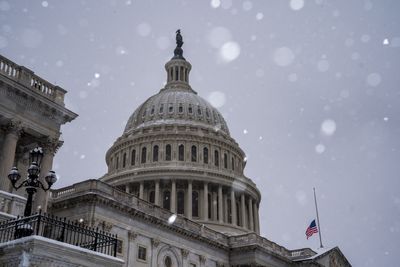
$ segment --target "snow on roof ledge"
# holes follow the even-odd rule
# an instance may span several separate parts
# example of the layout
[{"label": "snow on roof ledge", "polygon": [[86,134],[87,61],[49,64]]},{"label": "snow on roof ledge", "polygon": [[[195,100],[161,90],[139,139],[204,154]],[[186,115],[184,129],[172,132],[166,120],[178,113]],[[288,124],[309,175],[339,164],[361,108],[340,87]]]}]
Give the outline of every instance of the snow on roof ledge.
[{"label": "snow on roof ledge", "polygon": [[77,252],[82,252],[86,254],[90,254],[97,257],[101,258],[105,260],[111,260],[115,262],[121,263],[125,263],[122,259],[91,250],[77,246],[66,243],[65,243],[44,237],[36,235],[32,235],[32,236],[25,237],[10,241],[2,243],[0,243],[0,249],[3,249],[9,247],[16,247],[16,246],[25,244],[29,242],[33,242],[37,241],[51,244],[55,247],[59,246],[63,247],[67,250],[71,250]]}]

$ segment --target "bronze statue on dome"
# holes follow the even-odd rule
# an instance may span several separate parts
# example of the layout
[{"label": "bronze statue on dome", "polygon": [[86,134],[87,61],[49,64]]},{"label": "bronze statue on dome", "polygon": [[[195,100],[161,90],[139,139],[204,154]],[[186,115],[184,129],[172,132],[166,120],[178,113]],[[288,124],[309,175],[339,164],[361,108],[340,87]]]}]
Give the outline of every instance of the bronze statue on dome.
[{"label": "bronze statue on dome", "polygon": [[183,41],[183,37],[182,37],[180,29],[179,28],[176,32],[176,45],[177,45],[174,51],[174,55],[173,59],[181,59],[185,60],[185,58],[183,56],[183,51],[182,46],[184,42]]}]

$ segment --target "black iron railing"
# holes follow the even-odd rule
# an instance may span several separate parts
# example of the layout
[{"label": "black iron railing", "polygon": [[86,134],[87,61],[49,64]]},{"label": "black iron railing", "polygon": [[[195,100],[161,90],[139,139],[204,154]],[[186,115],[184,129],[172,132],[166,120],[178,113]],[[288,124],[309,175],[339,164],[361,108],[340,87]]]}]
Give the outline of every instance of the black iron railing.
[{"label": "black iron railing", "polygon": [[95,228],[84,226],[79,223],[70,221],[65,218],[61,218],[51,215],[38,213],[34,215],[26,217],[20,217],[16,219],[5,221],[0,223],[0,243],[17,239],[25,236],[34,235],[42,236],[51,239],[77,246],[95,251],[116,257],[117,249],[117,235],[113,235]]}]

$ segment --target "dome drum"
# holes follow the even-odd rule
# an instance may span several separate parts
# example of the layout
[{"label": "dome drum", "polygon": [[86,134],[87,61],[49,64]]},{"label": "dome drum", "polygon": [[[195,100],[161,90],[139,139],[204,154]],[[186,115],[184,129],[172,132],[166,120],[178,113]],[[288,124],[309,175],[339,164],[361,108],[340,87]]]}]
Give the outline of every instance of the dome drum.
[{"label": "dome drum", "polygon": [[259,233],[258,205],[261,199],[260,193],[252,181],[244,176],[245,154],[231,136],[226,122],[220,112],[195,92],[189,84],[189,75],[192,65],[183,58],[181,46],[176,48],[174,57],[164,66],[167,72],[167,83],[159,92],[149,98],[132,113],[122,135],[107,152],[106,157],[109,172],[100,179],[118,188],[187,218],[203,223],[217,231],[233,234],[240,234],[253,231]]}]

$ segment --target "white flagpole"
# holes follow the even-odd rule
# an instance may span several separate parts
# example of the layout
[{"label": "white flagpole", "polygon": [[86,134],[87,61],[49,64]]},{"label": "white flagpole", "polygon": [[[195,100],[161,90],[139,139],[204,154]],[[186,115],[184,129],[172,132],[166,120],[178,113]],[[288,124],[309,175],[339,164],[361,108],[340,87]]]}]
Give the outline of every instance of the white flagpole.
[{"label": "white flagpole", "polygon": [[317,203],[316,197],[315,188],[313,188],[314,194],[314,198],[316,211],[317,221],[318,229],[320,244],[320,248],[323,248],[321,234],[321,230],[320,226],[319,217]]}]

